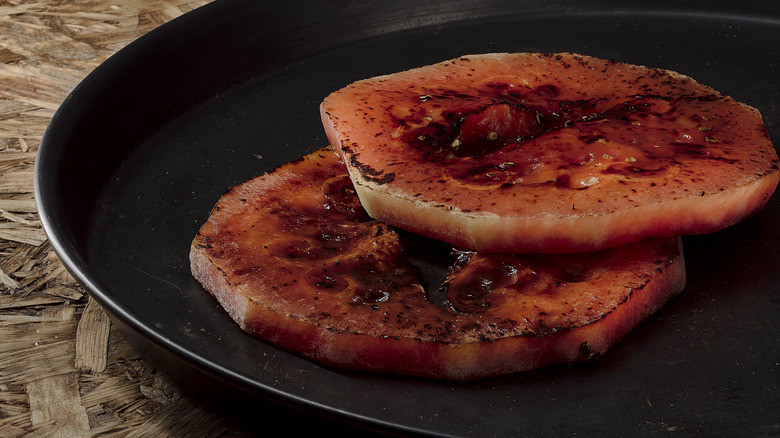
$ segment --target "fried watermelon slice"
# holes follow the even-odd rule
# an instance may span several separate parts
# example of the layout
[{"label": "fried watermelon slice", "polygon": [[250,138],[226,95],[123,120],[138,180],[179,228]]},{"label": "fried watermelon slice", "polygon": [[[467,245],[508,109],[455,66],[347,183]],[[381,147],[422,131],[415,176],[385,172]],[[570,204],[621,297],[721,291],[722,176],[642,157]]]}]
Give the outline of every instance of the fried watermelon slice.
[{"label": "fried watermelon slice", "polygon": [[328,147],[226,191],[192,242],[190,257],[192,274],[246,332],[326,366],[461,381],[485,378],[558,364],[580,363],[602,355],[684,287],[685,272],[680,242],[677,237],[648,240],[592,254],[540,255],[480,254],[404,232],[369,217],[360,204],[342,160]]},{"label": "fried watermelon slice", "polygon": [[402,72],[358,81],[330,94],[321,104],[321,115],[328,139],[343,159],[362,203],[370,216],[395,226],[475,251],[522,253],[533,252],[556,253],[595,251],[649,238],[715,232],[750,216],[765,205],[779,182],[778,158],[758,111],[679,73],[572,54],[500,53],[468,56]]}]

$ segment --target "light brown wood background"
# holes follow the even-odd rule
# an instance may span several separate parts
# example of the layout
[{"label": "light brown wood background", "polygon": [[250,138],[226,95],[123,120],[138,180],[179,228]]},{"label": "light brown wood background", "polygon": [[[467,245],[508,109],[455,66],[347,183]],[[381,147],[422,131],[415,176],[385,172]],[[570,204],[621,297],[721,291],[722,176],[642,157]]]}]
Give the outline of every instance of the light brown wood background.
[{"label": "light brown wood background", "polygon": [[43,436],[243,436],[240,428],[205,407],[152,367],[126,344],[102,311],[71,278],[53,252],[41,228],[33,197],[33,168],[39,143],[50,118],[69,92],[93,69],[115,52],[147,32],[209,1],[159,0],[0,0],[0,437]]}]

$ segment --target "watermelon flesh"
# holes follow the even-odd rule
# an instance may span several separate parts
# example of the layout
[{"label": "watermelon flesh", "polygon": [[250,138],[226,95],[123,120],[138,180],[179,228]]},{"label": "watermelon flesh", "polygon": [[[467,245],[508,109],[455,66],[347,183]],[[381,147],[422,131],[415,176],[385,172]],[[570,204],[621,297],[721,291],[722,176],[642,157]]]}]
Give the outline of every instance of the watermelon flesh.
[{"label": "watermelon flesh", "polygon": [[409,231],[444,241],[461,248],[483,252],[536,253],[561,253],[595,251],[649,238],[715,232],[758,212],[768,201],[780,179],[777,155],[758,111],[678,73],[570,54],[525,53],[474,55],[390,75],[359,81],[329,95],[320,106],[326,136],[345,162],[362,204],[371,217]]},{"label": "watermelon flesh", "polygon": [[409,234],[370,218],[361,207],[342,160],[328,147],[226,191],[191,244],[190,255],[192,273],[244,331],[323,365],[365,371],[391,373],[457,381],[479,379],[558,364],[589,361],[602,355],[685,286],[685,270],[679,238],[649,240],[598,253],[554,255],[480,254]]},{"label": "watermelon flesh", "polygon": [[680,74],[570,54],[494,54],[471,56],[392,75],[360,81],[330,95],[321,105],[322,120],[333,148],[325,148],[226,191],[191,244],[190,259],[192,274],[246,332],[326,366],[460,381],[478,379],[555,365],[589,361],[601,356],[685,287],[685,271],[680,234],[714,232],[759,211],[778,185],[778,159],[758,112]]}]

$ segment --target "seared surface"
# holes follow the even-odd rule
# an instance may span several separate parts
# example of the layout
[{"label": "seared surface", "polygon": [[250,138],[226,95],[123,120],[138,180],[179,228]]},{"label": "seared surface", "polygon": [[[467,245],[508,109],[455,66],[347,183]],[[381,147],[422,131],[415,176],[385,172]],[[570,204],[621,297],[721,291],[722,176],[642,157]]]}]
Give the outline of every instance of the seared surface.
[{"label": "seared surface", "polygon": [[330,142],[343,157],[365,208],[372,217],[411,231],[479,251],[508,252],[573,252],[598,250],[648,238],[714,232],[745,218],[764,206],[780,179],[777,156],[758,111],[676,72],[601,60],[577,54],[477,54],[417,69],[359,81],[329,95],[321,105],[322,118]]},{"label": "seared surface", "polygon": [[[647,241],[595,254],[544,255],[478,254],[423,240],[418,236],[397,233],[392,227],[368,217],[361,208],[342,162],[328,147],[229,190],[219,202],[193,242],[191,254],[193,275],[217,298],[244,330],[325,364],[365,370],[384,371],[449,379],[472,379],[559,363],[586,360],[605,351],[684,286],[684,266],[677,238]],[[428,280],[424,289],[420,279],[424,269],[439,270],[440,284]],[[443,266],[423,268],[419,260],[443,259]],[[427,248],[428,254],[420,256],[421,247]]]}]

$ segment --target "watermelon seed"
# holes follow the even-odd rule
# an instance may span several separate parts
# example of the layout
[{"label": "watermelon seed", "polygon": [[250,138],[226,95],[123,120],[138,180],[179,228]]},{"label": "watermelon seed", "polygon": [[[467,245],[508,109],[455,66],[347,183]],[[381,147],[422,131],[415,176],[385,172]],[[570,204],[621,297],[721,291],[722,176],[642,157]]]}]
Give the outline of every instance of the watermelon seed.
[{"label": "watermelon seed", "polygon": [[580,349],[581,352],[585,358],[589,361],[591,361],[599,357],[599,353],[595,352],[592,351],[592,346],[591,348],[590,344],[586,341],[581,344]]}]

